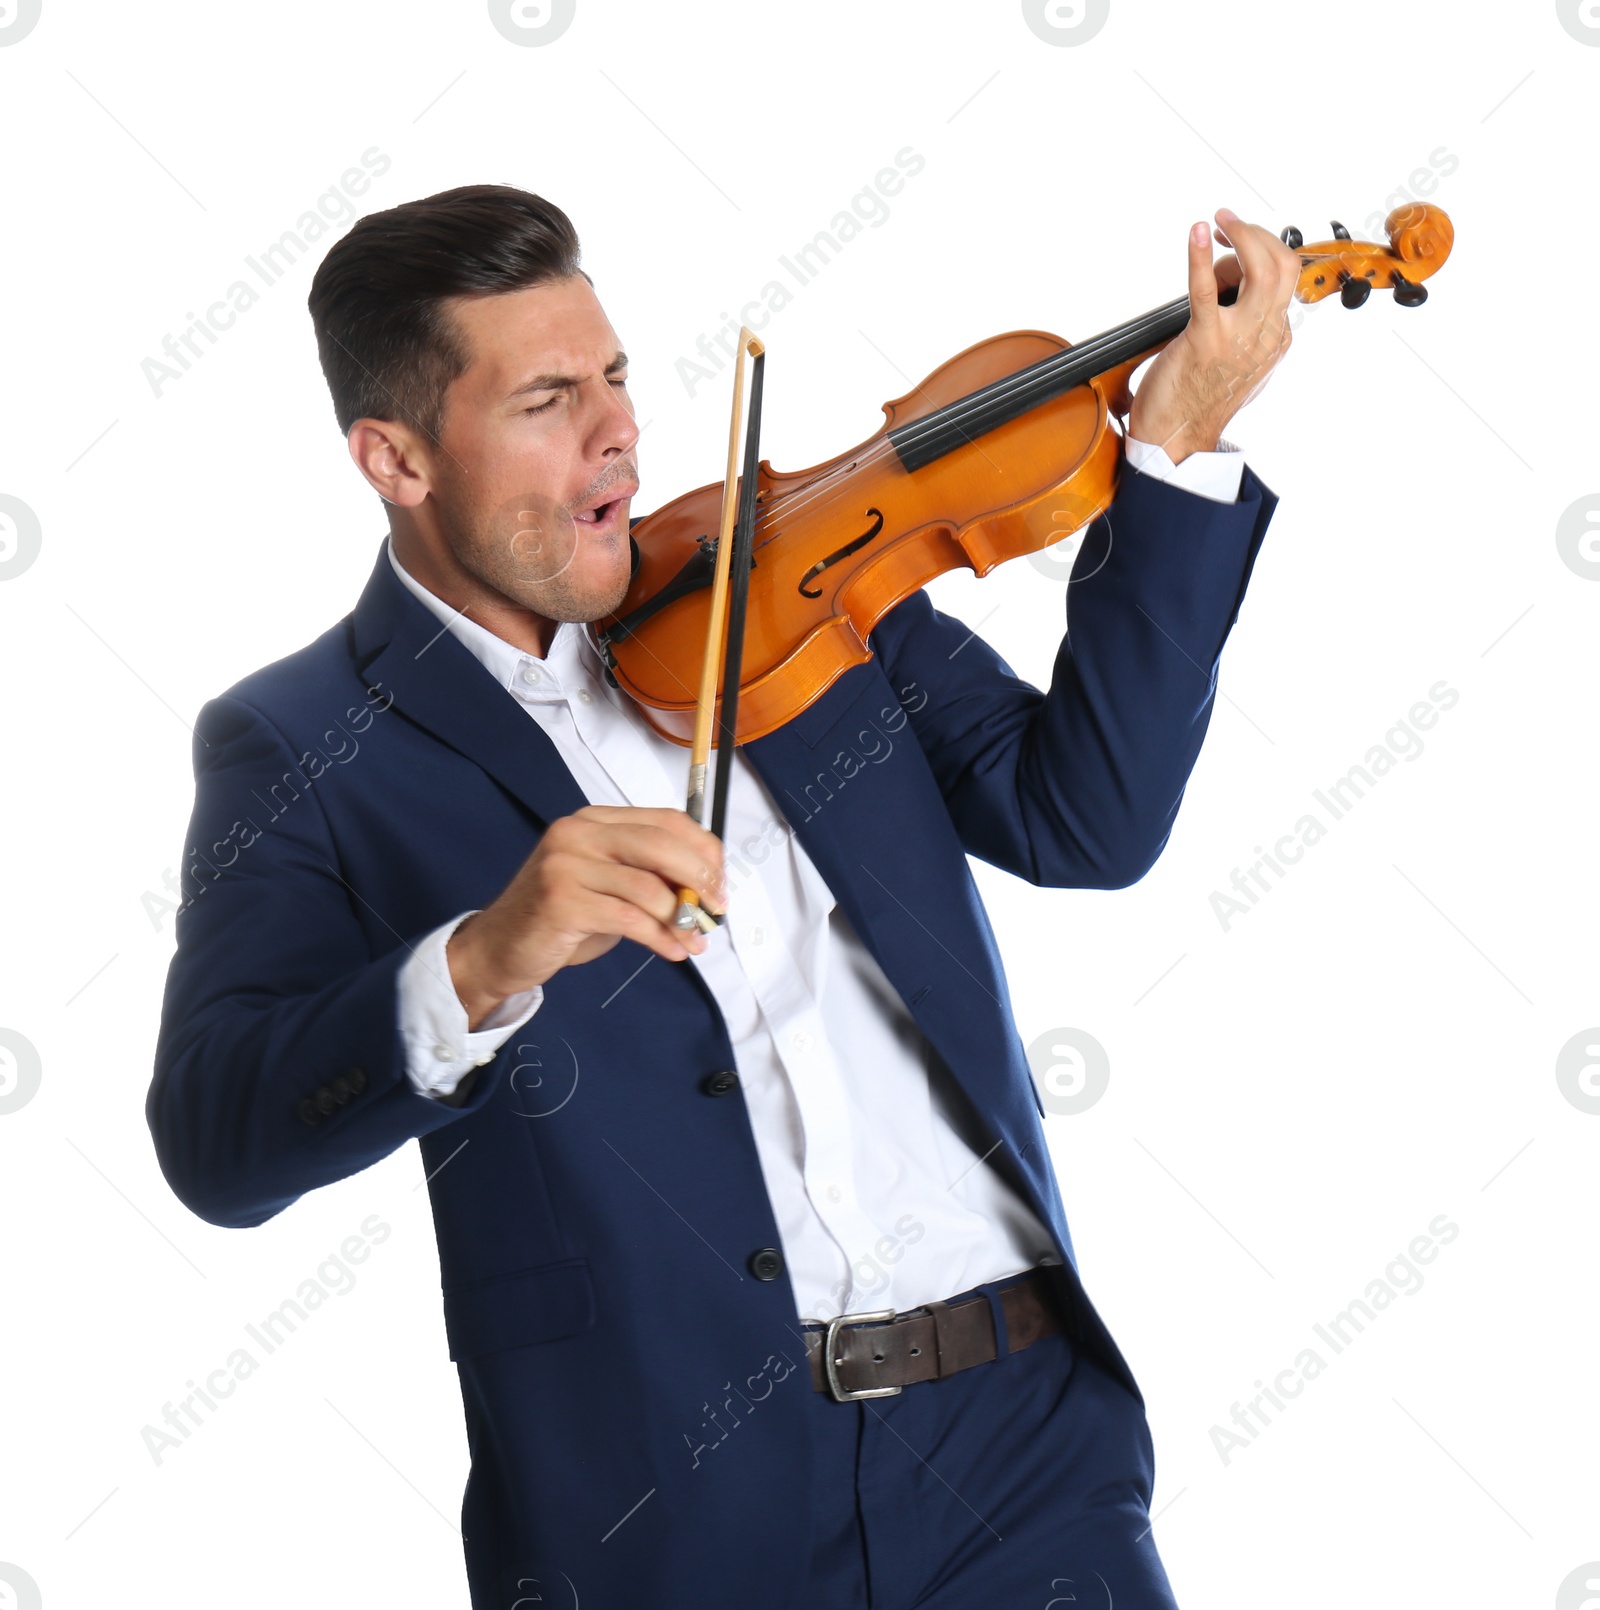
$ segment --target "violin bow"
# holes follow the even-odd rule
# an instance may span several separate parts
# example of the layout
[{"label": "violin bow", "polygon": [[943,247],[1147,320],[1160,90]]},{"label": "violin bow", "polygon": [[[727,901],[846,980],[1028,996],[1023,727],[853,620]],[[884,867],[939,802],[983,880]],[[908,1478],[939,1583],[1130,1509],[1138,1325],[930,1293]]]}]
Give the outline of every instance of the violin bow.
[{"label": "violin bow", "polygon": [[[735,357],[734,393],[706,640],[688,775],[686,814],[705,826],[706,782],[712,729],[717,710],[718,650],[722,646],[722,694],[710,830],[720,839],[724,834],[728,790],[732,765],[754,519],[765,347],[752,331],[742,325]],[[681,887],[674,927],[711,933],[719,920],[703,909],[694,890]],[[739,476],[739,436],[745,386],[745,355],[751,357],[749,410],[745,433],[743,476]]]}]

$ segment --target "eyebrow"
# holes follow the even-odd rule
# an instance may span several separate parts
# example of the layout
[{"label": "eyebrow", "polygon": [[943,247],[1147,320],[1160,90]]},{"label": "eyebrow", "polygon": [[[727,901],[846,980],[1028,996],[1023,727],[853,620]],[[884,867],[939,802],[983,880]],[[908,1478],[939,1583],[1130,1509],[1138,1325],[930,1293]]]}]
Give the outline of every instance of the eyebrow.
[{"label": "eyebrow", "polygon": [[[545,373],[531,378],[506,395],[508,401],[530,393],[546,390],[559,391],[576,387],[580,383],[577,378],[556,373]],[[630,364],[626,353],[619,350],[602,373],[609,378]]]}]

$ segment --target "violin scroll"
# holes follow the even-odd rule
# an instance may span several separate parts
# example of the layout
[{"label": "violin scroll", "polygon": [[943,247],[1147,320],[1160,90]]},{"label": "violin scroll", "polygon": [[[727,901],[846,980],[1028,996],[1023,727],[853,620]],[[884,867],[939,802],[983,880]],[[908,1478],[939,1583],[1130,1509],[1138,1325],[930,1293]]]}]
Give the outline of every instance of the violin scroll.
[{"label": "violin scroll", "polygon": [[1392,289],[1398,305],[1415,308],[1427,300],[1428,293],[1422,282],[1444,265],[1453,245],[1454,229],[1445,211],[1428,203],[1408,203],[1391,211],[1384,223],[1389,245],[1355,241],[1343,224],[1333,223],[1333,239],[1307,245],[1297,228],[1284,229],[1282,239],[1300,254],[1303,267],[1295,295],[1301,302],[1314,303],[1338,291],[1346,307],[1362,306],[1373,288]]}]

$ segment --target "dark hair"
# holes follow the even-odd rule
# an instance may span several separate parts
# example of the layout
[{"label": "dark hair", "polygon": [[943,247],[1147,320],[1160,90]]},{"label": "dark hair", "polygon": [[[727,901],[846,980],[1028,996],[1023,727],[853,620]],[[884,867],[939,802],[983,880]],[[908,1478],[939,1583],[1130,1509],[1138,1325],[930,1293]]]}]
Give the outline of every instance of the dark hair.
[{"label": "dark hair", "polygon": [[501,185],[470,184],[363,217],[330,249],[314,276],[308,301],[322,365],[341,432],[363,417],[404,421],[436,441],[443,426],[445,390],[468,366],[469,352],[443,304],[446,298],[504,293],[581,273],[579,240],[567,216],[551,203],[529,192]]}]

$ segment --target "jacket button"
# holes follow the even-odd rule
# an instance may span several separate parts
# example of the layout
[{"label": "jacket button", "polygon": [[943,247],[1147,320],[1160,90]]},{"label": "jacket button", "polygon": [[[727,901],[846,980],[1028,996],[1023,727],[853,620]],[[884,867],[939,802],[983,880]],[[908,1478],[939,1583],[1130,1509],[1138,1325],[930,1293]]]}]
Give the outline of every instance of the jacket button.
[{"label": "jacket button", "polygon": [[305,1098],[299,1104],[297,1109],[298,1115],[305,1123],[313,1125],[319,1122],[322,1115],[318,1110],[314,1102],[309,1098]]},{"label": "jacket button", "polygon": [[757,1250],[749,1259],[749,1266],[754,1276],[760,1281],[773,1281],[783,1272],[784,1264],[781,1254],[778,1249],[769,1247]]},{"label": "jacket button", "polygon": [[702,1082],[702,1088],[705,1093],[712,1096],[721,1096],[737,1088],[740,1082],[737,1074],[729,1070],[718,1070],[708,1075]]},{"label": "jacket button", "polygon": [[325,1086],[317,1091],[312,1099],[319,1113],[325,1116],[336,1110],[338,1103],[332,1091]]},{"label": "jacket button", "polygon": [[338,1075],[331,1083],[329,1089],[340,1106],[346,1105],[355,1093],[346,1076]]},{"label": "jacket button", "polygon": [[368,1081],[364,1069],[357,1067],[352,1067],[345,1076],[354,1095],[359,1095],[366,1089]]}]

